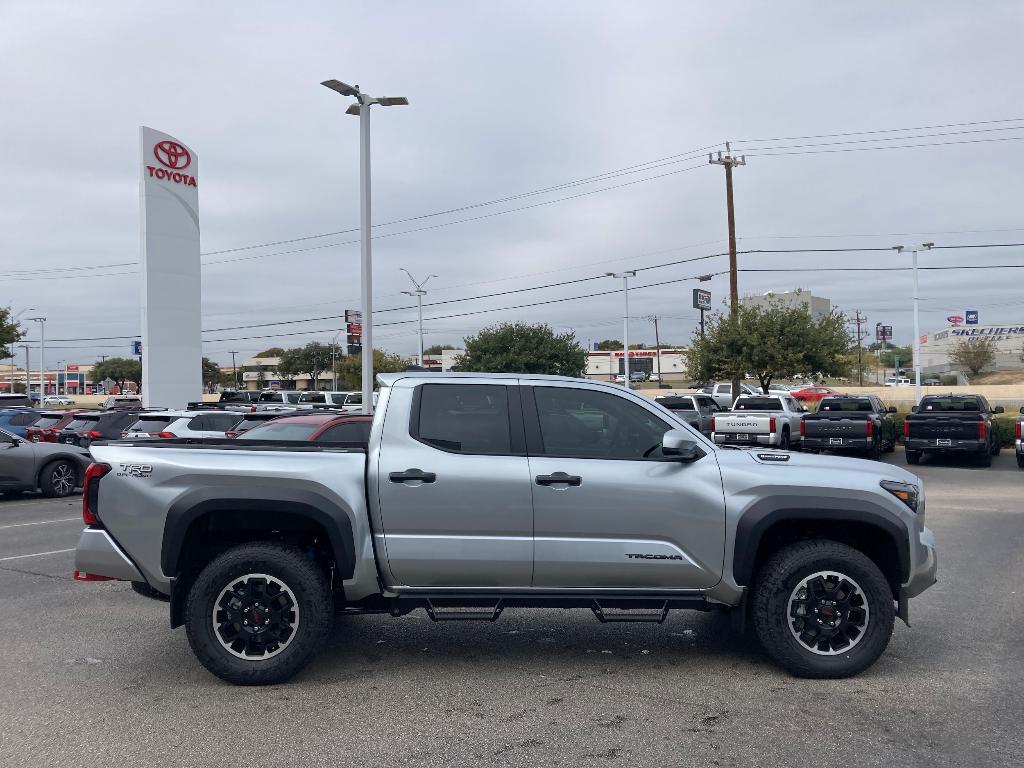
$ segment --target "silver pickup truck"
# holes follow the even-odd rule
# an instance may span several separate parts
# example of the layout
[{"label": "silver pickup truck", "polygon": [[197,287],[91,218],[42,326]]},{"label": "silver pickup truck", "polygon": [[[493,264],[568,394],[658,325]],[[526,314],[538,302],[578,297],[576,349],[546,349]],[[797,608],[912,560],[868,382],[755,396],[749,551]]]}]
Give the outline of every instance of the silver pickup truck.
[{"label": "silver pickup truck", "polygon": [[738,446],[769,446],[787,450],[801,439],[800,422],[805,410],[797,400],[788,395],[744,395],[737,398],[730,413],[716,415],[712,420],[711,433],[712,439],[716,444]]},{"label": "silver pickup truck", "polygon": [[368,445],[347,447],[222,441],[94,444],[83,496],[84,529],[76,552],[76,579],[122,579],[169,597],[171,627],[184,625],[194,653],[212,673],[232,683],[261,684],[285,681],[303,667],[324,644],[334,613],[401,615],[422,607],[433,620],[496,619],[505,607],[590,608],[601,621],[663,621],[671,609],[728,610],[738,630],[749,620],[768,655],[793,675],[842,678],[863,671],[884,652],[897,617],[908,620],[908,601],[935,582],[936,562],[931,533],[924,526],[925,498],[921,480],[903,469],[863,460],[720,448],[651,400],[610,383],[547,376],[407,373],[378,376],[381,390]]}]

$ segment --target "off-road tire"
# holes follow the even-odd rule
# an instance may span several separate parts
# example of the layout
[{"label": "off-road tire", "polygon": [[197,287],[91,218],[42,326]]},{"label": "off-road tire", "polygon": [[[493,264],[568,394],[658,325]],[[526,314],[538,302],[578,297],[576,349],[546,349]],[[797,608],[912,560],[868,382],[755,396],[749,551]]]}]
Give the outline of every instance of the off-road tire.
[{"label": "off-road tire", "polygon": [[[228,682],[240,685],[265,685],[285,682],[310,662],[323,645],[330,630],[333,614],[332,596],[326,572],[297,547],[270,542],[237,545],[220,554],[201,571],[189,591],[185,609],[185,620],[188,639],[195,655],[210,672]],[[232,654],[220,641],[212,618],[215,604],[222,592],[234,582],[250,574],[267,574],[287,587],[295,597],[298,617],[293,636],[277,654],[264,659],[243,659]]]},{"label": "off-road tire", "polygon": [[[847,545],[827,539],[816,539],[795,543],[777,552],[760,568],[753,586],[751,607],[753,623],[760,643],[770,658],[794,676],[812,678],[843,678],[855,675],[872,665],[885,650],[893,630],[895,615],[894,601],[891,587],[877,565],[861,552]],[[852,580],[859,586],[868,609],[867,623],[860,638],[848,651],[830,655],[818,655],[800,642],[791,631],[788,621],[791,596],[802,580],[820,571],[837,572]]]},{"label": "off-road tire", "polygon": [[977,455],[976,460],[978,465],[982,467],[991,467],[993,456],[991,450],[986,450]]},{"label": "off-road tire", "polygon": [[44,466],[39,475],[39,487],[44,497],[51,498],[64,498],[71,495],[79,482],[78,475],[78,470],[69,459],[57,459]]},{"label": "off-road tire", "polygon": [[780,439],[779,450],[790,450],[791,446],[789,429],[784,426],[781,433]]},{"label": "off-road tire", "polygon": [[919,465],[921,461],[921,453],[916,451],[909,451],[909,450],[905,452],[905,456],[907,464],[912,465]]},{"label": "off-road tire", "polygon": [[1024,469],[1024,454],[1018,453],[1016,455],[1017,466],[1022,469]]},{"label": "off-road tire", "polygon": [[168,602],[170,597],[155,589],[145,582],[133,581],[130,588],[136,593],[142,596],[159,601]]},{"label": "off-road tire", "polygon": [[894,435],[890,441],[885,444],[884,453],[891,453],[895,452],[897,443],[897,439]]}]

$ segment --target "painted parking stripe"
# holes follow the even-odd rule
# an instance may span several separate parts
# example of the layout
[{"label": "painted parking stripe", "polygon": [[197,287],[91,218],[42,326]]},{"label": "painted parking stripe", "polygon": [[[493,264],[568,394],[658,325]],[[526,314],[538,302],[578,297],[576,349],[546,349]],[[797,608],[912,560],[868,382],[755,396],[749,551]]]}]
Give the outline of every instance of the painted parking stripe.
[{"label": "painted parking stripe", "polygon": [[27,554],[23,555],[11,556],[0,558],[0,562],[4,562],[8,561],[59,554],[75,551],[75,548],[67,548],[69,549],[64,549],[38,553]]},{"label": "painted parking stripe", "polygon": [[30,526],[58,523],[79,520],[81,520],[80,516],[69,518],[65,518],[47,521],[38,521],[4,525],[0,525],[0,530],[17,527]]}]

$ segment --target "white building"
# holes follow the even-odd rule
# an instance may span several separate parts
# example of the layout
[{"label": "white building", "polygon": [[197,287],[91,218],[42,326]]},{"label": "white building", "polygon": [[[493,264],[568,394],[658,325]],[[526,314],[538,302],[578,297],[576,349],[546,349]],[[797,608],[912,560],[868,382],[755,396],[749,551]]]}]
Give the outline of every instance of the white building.
[{"label": "white building", "polygon": [[1008,324],[1006,325],[989,325],[949,326],[937,332],[926,334],[921,337],[921,362],[922,370],[929,373],[948,373],[957,371],[957,367],[952,363],[950,356],[955,345],[960,341],[976,338],[989,338],[995,342],[996,356],[994,362],[985,370],[1019,371],[1024,369],[1024,324]]},{"label": "white building", "polygon": [[[648,374],[660,372],[662,380],[679,381],[687,378],[686,349],[631,349],[629,351],[630,371],[642,371]],[[615,376],[624,373],[624,354],[622,349],[611,351],[588,351],[586,374],[587,378],[603,380],[614,380]]]},{"label": "white building", "polygon": [[814,319],[819,319],[828,315],[831,311],[831,303],[830,299],[814,296],[808,291],[801,289],[782,293],[768,292],[763,294],[743,296],[740,300],[743,305],[766,307],[773,303],[778,303],[785,307],[792,308],[803,308],[808,310]]}]

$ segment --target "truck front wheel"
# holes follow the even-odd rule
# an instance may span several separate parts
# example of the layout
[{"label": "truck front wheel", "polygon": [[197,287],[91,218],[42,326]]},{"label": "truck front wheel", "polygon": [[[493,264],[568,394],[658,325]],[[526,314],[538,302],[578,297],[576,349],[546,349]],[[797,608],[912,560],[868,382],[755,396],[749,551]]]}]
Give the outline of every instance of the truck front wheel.
[{"label": "truck front wheel", "polygon": [[791,545],[774,554],[760,570],[753,589],[752,618],[759,639],[766,652],[775,662],[795,676],[814,678],[843,678],[857,674],[873,664],[885,649],[893,630],[895,611],[891,588],[878,567],[863,553],[847,545],[829,540],[810,540]]},{"label": "truck front wheel", "polygon": [[210,672],[228,682],[243,685],[275,684],[288,680],[311,660],[326,640],[332,617],[332,599],[327,577],[322,568],[297,547],[268,542],[238,545],[220,554],[201,571],[189,592],[186,605],[186,626],[189,642],[198,659]]}]

